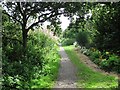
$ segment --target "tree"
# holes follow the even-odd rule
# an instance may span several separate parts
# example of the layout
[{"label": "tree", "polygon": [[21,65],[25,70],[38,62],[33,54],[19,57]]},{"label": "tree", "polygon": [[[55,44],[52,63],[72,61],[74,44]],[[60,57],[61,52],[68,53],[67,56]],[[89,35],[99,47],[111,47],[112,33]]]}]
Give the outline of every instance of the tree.
[{"label": "tree", "polygon": [[115,53],[120,54],[120,32],[119,28],[120,22],[120,6],[119,8],[120,2],[116,2],[118,3],[103,4],[105,5],[98,4],[94,9],[92,9],[93,16],[92,17],[92,22],[94,22],[95,29],[96,29],[98,33],[96,34],[95,39],[96,47],[100,50],[102,51],[103,50],[111,51]]},{"label": "tree", "polygon": [[[3,10],[7,11],[3,13],[7,14],[12,20],[13,20],[21,26],[23,42],[23,47],[26,48],[27,42],[27,36],[30,29],[33,29],[33,27],[48,20],[49,21],[53,21],[57,19],[59,15],[63,14],[66,15],[72,16],[72,15],[77,13],[77,11],[80,11],[80,6],[81,8],[84,3],[72,3],[58,2],[60,3],[54,2],[40,2],[42,3],[34,2],[5,2],[7,3],[3,3],[3,7],[7,7]],[[32,20],[32,21],[29,20],[33,19]]]},{"label": "tree", "polygon": [[[3,6],[7,7],[6,13],[4,14],[6,14],[10,17],[16,22],[20,24],[22,31],[23,43],[23,47],[25,48],[27,44],[27,35],[29,30],[32,29],[33,29],[34,26],[38,25],[38,24],[43,22],[51,18],[52,17],[62,14],[62,12],[59,13],[57,10],[59,7],[60,6],[53,3],[49,4],[51,3],[40,3],[24,2],[8,2],[3,4],[5,5]],[[35,21],[32,21],[30,25],[28,25],[31,18]]]},{"label": "tree", "polygon": [[88,43],[88,36],[86,31],[82,31],[80,32],[79,32],[76,38],[76,42],[77,41],[79,45],[84,46],[86,47]]},{"label": "tree", "polygon": [[60,37],[60,36],[62,32],[62,30],[59,23],[58,22],[54,22],[54,24],[48,25],[47,24],[47,29],[48,29],[53,32],[53,35],[56,36]]}]

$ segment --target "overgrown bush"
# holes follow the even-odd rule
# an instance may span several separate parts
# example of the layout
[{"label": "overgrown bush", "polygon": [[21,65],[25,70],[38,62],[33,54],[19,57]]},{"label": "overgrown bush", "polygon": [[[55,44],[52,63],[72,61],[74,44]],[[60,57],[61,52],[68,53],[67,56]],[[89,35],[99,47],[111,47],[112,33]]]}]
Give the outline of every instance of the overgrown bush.
[{"label": "overgrown bush", "polygon": [[92,52],[91,51],[90,57],[93,62],[99,65],[100,61],[101,52],[97,50],[96,50]]},{"label": "overgrown bush", "polygon": [[102,68],[109,71],[118,71],[116,72],[120,73],[120,57],[118,57],[118,56],[114,54],[110,54],[108,58],[109,59],[102,59],[102,61],[100,63],[101,68]]},{"label": "overgrown bush", "polygon": [[[38,58],[41,56],[41,59],[38,60],[41,60],[42,62],[41,70],[38,69],[38,72],[40,73],[36,73],[37,69],[35,72],[35,75],[33,79],[31,80],[31,84],[32,88],[50,88],[53,83],[53,80],[56,78],[57,74],[56,76],[58,69],[60,57],[57,50],[57,46],[54,41],[49,38],[46,36],[42,34],[35,32],[35,35],[31,33],[30,37],[32,37],[31,41],[27,43],[32,43],[34,44],[29,47],[30,50],[33,45],[34,45],[35,45],[34,50],[32,50],[37,52],[33,54],[36,56],[38,56]],[[36,55],[39,54],[40,54],[41,51],[41,55]],[[32,41],[33,40],[35,41]],[[39,64],[38,65],[39,67]]]},{"label": "overgrown bush", "polygon": [[80,50],[80,52],[90,57],[91,60],[96,64],[100,66],[100,68],[101,68],[107,71],[114,71],[120,73],[120,57],[112,53],[108,52],[105,51],[101,52],[98,50],[94,48],[92,48],[88,49],[84,47],[85,48],[81,47]]},{"label": "overgrown bush", "polygon": [[[25,56],[22,51],[23,50],[21,45],[19,43],[15,44],[14,45],[12,40],[11,43],[7,42],[6,42],[7,44],[5,46],[3,42],[3,56],[2,54],[3,62],[3,90],[6,89],[6,90],[13,89],[19,89],[21,90],[33,88],[44,88],[48,87],[48,88],[52,87],[52,86],[57,75],[59,63],[60,57],[57,51],[57,47],[58,48],[53,40],[49,38],[40,32],[38,31],[29,33],[27,45]],[[3,39],[6,40],[8,39]]]}]

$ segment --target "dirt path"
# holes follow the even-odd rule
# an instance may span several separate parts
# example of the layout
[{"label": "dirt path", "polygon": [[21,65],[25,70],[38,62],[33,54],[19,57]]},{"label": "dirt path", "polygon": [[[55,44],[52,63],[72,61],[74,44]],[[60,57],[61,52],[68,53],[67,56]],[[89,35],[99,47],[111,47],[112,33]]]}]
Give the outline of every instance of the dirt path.
[{"label": "dirt path", "polygon": [[54,88],[74,88],[75,90],[76,86],[76,79],[77,81],[76,72],[76,68],[75,67],[71,62],[63,48],[64,47],[60,47],[60,54],[62,58],[61,59],[60,67],[59,72],[58,79],[57,80]]}]

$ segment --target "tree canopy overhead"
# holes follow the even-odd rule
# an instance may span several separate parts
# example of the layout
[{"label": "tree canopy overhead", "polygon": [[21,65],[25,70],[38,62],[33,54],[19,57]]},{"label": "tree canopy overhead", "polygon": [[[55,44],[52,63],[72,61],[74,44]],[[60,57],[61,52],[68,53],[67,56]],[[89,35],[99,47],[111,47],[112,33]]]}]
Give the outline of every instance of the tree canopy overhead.
[{"label": "tree canopy overhead", "polygon": [[11,17],[12,20],[20,24],[22,30],[23,42],[23,47],[25,48],[27,44],[27,34],[30,29],[32,29],[32,28],[40,23],[42,23],[46,21],[51,21],[51,22],[56,20],[61,14],[63,14],[67,16],[71,16],[71,18],[73,14],[80,14],[80,10],[82,15],[83,11],[82,13],[83,9],[83,6],[86,4],[82,3],[74,2],[75,3],[70,2],[72,3],[60,2],[5,2],[4,4],[3,2],[3,7],[5,7],[4,12],[6,14],[10,17]]}]

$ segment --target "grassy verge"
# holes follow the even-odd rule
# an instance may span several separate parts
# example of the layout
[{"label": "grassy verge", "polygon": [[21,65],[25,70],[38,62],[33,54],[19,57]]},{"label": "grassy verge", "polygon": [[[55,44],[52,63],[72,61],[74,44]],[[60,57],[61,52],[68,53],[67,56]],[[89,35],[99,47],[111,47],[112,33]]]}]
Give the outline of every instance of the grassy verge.
[{"label": "grassy verge", "polygon": [[73,64],[74,63],[78,70],[78,74],[77,72],[78,78],[78,87],[81,88],[116,88],[118,85],[118,77],[116,77],[108,75],[103,75],[102,73],[93,71],[93,70],[88,67],[83,63],[79,60],[81,59],[79,58],[74,50],[74,46],[68,46],[64,47],[65,50],[68,55],[68,56],[71,60]]}]

